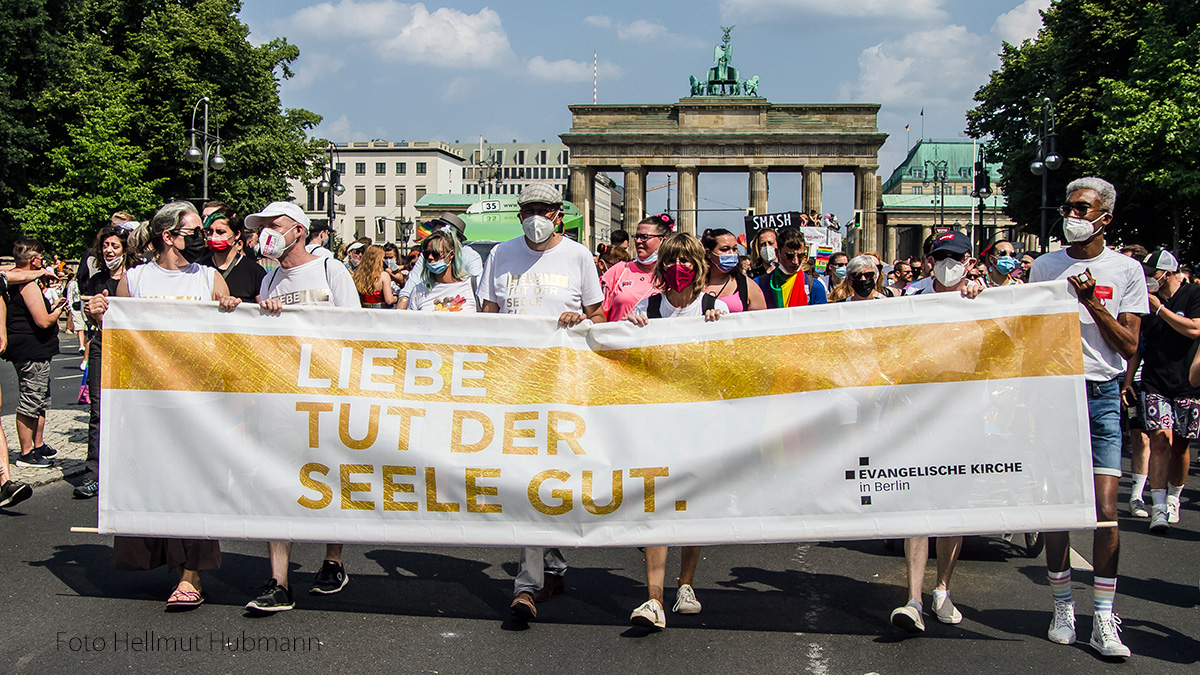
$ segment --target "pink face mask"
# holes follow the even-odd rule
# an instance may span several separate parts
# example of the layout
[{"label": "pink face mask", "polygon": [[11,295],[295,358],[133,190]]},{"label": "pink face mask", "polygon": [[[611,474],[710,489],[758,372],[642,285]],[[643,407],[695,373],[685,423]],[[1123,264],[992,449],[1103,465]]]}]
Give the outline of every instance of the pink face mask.
[{"label": "pink face mask", "polygon": [[695,271],[689,267],[677,263],[665,266],[664,273],[664,280],[669,290],[679,292],[689,287],[695,279]]}]

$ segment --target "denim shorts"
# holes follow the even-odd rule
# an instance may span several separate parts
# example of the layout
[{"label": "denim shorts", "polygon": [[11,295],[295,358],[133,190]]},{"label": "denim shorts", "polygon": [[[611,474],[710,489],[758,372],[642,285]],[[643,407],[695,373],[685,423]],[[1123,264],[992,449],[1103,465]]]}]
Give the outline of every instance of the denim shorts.
[{"label": "denim shorts", "polygon": [[1086,385],[1093,467],[1094,474],[1118,477],[1122,476],[1121,465],[1120,389],[1118,378],[1105,381],[1087,381]]}]

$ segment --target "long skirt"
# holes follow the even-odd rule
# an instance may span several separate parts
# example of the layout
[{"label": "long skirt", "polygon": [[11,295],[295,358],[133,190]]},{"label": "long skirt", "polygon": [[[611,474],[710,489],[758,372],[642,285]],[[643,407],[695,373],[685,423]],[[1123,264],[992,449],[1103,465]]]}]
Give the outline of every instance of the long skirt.
[{"label": "long skirt", "polygon": [[130,537],[116,536],[114,540],[114,566],[120,570],[150,570],[165,565],[172,571],[180,567],[193,571],[220,569],[220,552],[219,541],[190,539]]}]

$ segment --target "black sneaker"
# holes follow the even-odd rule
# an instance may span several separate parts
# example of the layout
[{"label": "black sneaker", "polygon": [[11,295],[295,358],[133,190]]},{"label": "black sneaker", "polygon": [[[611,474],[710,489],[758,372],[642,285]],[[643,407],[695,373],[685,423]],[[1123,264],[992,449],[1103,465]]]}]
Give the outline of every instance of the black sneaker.
[{"label": "black sneaker", "polygon": [[44,443],[42,445],[34,449],[42,458],[52,458],[56,457],[58,453],[57,449],[52,447]]},{"label": "black sneaker", "polygon": [[33,490],[29,485],[16,480],[9,480],[0,487],[0,508],[13,506],[27,499],[32,496]]},{"label": "black sneaker", "polygon": [[310,594],[319,595],[336,594],[348,584],[348,577],[342,565],[333,561],[325,560],[315,577],[313,586],[310,590]]},{"label": "black sneaker", "polygon": [[99,491],[99,487],[98,480],[94,479],[89,479],[73,489],[73,497],[76,499],[90,499],[96,497]]},{"label": "black sneaker", "polygon": [[25,454],[21,454],[17,459],[15,463],[18,467],[35,468],[49,468],[53,465],[51,461],[43,457],[35,450]]},{"label": "black sneaker", "polygon": [[272,578],[260,589],[260,595],[246,604],[245,608],[252,611],[268,613],[292,610],[295,605],[290,588],[283,588],[276,580]]}]

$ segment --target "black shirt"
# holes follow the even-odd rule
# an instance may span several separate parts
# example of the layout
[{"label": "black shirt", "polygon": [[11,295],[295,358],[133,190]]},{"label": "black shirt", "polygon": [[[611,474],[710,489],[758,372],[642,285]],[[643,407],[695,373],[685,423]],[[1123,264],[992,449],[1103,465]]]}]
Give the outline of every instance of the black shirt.
[{"label": "black shirt", "polygon": [[3,355],[4,359],[14,363],[29,361],[47,361],[59,353],[58,326],[57,321],[45,328],[41,328],[36,325],[22,295],[22,289],[29,285],[38,290],[37,296],[44,306],[46,312],[50,314],[50,304],[42,293],[36,281],[26,284],[9,286],[6,294],[8,346]]},{"label": "black shirt", "polygon": [[[255,302],[259,292],[261,283],[266,274],[265,270],[256,262],[245,254],[239,254],[227,269],[218,271],[223,277],[229,289],[229,294],[245,302]],[[216,267],[211,253],[196,261],[202,265]]]},{"label": "black shirt", "polygon": [[1200,387],[1192,387],[1189,382],[1189,369],[1197,348],[1197,341],[1183,335],[1168,325],[1161,315],[1171,311],[1190,319],[1200,318],[1200,286],[1185,282],[1165,303],[1159,315],[1151,315],[1142,320],[1142,328],[1146,341],[1143,357],[1142,379],[1144,390],[1170,398],[1200,396]]}]

